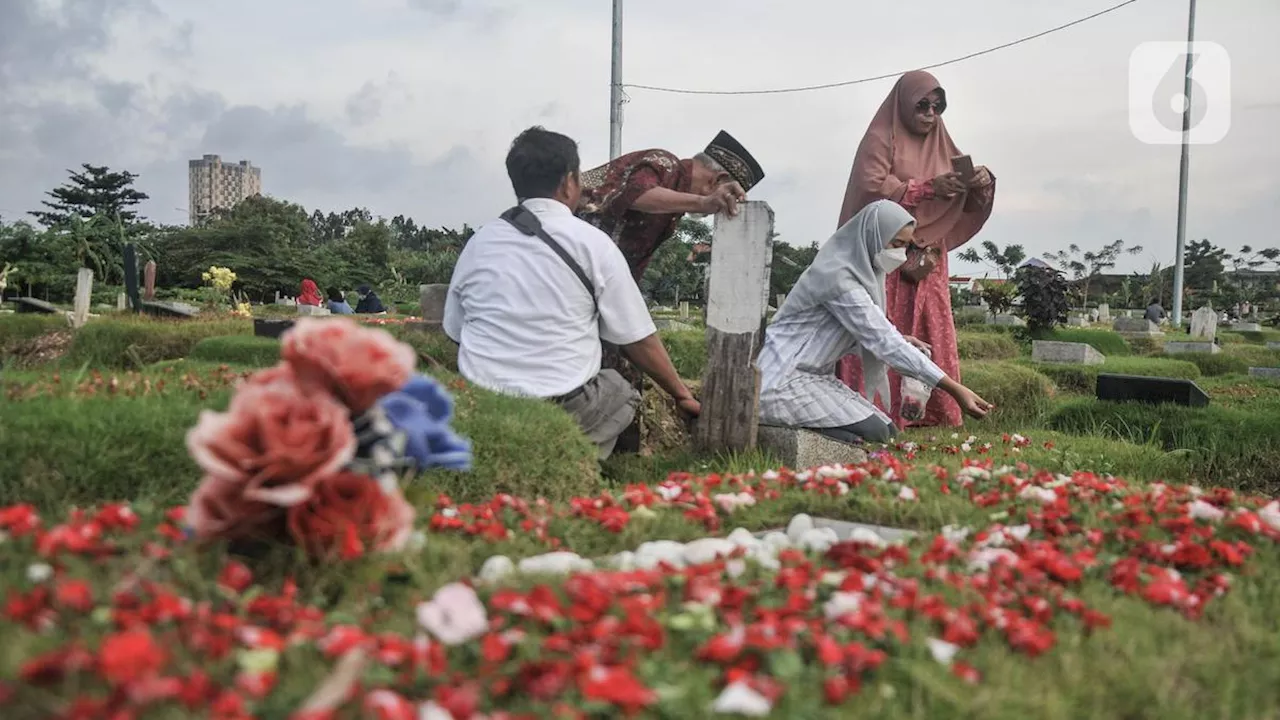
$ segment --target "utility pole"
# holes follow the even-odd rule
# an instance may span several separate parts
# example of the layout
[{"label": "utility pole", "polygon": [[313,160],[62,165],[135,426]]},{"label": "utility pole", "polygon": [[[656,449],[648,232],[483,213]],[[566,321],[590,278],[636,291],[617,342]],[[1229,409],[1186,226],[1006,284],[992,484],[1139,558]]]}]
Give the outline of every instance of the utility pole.
[{"label": "utility pole", "polygon": [[622,43],[623,21],[623,0],[613,0],[611,81],[610,94],[610,161],[621,155],[622,130],[622,106],[623,102],[622,79]]},{"label": "utility pole", "polygon": [[1176,257],[1174,269],[1171,320],[1174,328],[1181,327],[1184,278],[1184,260],[1186,236],[1186,219],[1189,173],[1189,141],[1193,87],[1191,77],[1194,61],[1192,53],[1194,38],[1196,0],[1189,0],[1188,45],[1185,64],[1184,93],[1179,192],[1178,203],[1176,246]]}]

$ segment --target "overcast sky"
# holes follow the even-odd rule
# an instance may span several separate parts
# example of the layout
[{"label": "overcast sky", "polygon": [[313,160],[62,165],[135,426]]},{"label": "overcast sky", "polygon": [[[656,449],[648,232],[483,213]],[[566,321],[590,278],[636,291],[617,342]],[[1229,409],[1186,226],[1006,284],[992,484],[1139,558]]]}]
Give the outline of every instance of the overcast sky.
[{"label": "overcast sky", "polygon": [[[585,168],[607,160],[611,2],[602,0],[0,0],[0,216],[17,220],[82,161],[133,171],[151,198],[143,212],[155,221],[181,223],[187,219],[187,160],[208,153],[261,166],[266,194],[328,211],[364,206],[386,217],[404,213],[429,226],[481,225],[513,201],[502,161],[512,136],[533,123],[564,132],[579,140]],[[1143,145],[1129,133],[1127,87],[1129,54],[1140,41],[1185,39],[1186,0],[1142,0],[1106,16],[1026,44],[933,71],[949,92],[948,125],[958,145],[999,178],[995,212],[978,240],[1022,244],[1035,255],[1073,243],[1091,249],[1118,238],[1147,249],[1119,269],[1140,270],[1173,260],[1179,147]],[[747,0],[631,0],[625,18],[624,82],[698,89],[741,90],[836,82],[928,65],[1044,30],[1113,5],[1116,0],[1065,0],[1061,2],[918,0],[908,3]],[[834,229],[854,151],[892,79],[849,87],[788,95],[726,97],[670,95],[632,88],[625,111],[624,150],[661,147],[689,157],[725,128],[751,149],[768,174],[750,197],[773,205],[782,239],[795,245],[824,240]],[[1216,0],[1199,4],[1198,37],[1225,45],[1232,60],[1232,131],[1219,145],[1193,147],[1188,235],[1228,246],[1280,246],[1280,150],[1273,131],[1280,108],[1280,65],[1273,59],[1280,4],[1274,0]]]}]

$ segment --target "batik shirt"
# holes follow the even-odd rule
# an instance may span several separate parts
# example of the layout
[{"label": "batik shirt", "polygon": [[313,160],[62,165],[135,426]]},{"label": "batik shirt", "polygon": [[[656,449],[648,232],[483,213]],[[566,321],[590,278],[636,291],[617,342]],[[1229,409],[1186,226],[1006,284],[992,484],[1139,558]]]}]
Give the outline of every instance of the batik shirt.
[{"label": "batik shirt", "polygon": [[649,190],[660,187],[679,192],[690,192],[692,177],[691,161],[682,161],[676,155],[663,150],[651,149],[626,154],[609,163],[583,173],[582,178],[583,193],[578,215],[611,237],[624,254],[635,280],[639,281],[653,255],[661,244],[673,236],[683,213],[665,214],[644,213],[631,209],[636,200]]}]

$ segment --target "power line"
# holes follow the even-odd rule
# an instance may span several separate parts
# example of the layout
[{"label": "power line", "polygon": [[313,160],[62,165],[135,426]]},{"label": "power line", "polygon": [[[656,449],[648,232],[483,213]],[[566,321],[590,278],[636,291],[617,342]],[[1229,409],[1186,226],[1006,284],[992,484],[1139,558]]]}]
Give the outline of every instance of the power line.
[{"label": "power line", "polygon": [[[757,90],[727,91],[695,90],[633,84],[624,84],[623,87],[675,94],[698,95],[759,95],[791,93],[838,88],[898,77],[907,71],[899,71],[887,74],[847,81],[798,87]],[[914,69],[929,70],[957,63],[1018,45],[1069,28],[1110,13],[1137,2],[1139,0],[1126,0],[1116,5],[1090,15],[1039,33],[959,57]]]}]

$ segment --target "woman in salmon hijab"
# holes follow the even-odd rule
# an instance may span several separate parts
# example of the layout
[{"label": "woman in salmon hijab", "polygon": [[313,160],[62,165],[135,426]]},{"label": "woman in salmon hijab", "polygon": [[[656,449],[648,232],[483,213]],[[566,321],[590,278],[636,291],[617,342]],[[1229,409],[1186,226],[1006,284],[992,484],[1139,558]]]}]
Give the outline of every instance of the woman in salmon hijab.
[{"label": "woman in salmon hijab", "polygon": [[[932,74],[922,71],[904,73],[876,113],[857,150],[838,225],[842,226],[868,203],[889,198],[906,208],[917,221],[912,258],[932,255],[937,266],[917,282],[903,275],[903,268],[886,277],[885,311],[899,332],[931,345],[933,362],[949,377],[960,379],[957,342],[951,309],[947,253],[965,244],[977,234],[991,214],[996,180],[985,167],[977,166],[967,182],[952,170],[952,158],[962,154],[950,137],[942,118],[947,105],[946,93]],[[924,408],[923,416],[902,417],[901,376],[892,371],[888,374],[893,408],[886,409],[899,426],[961,426],[962,411],[952,397],[935,391]],[[836,372],[842,381],[856,391],[862,391],[862,369],[858,356],[843,357]]]},{"label": "woman in salmon hijab", "polygon": [[311,278],[306,278],[301,283],[301,291],[296,302],[300,305],[305,305],[322,306],[323,300],[317,285]]}]

